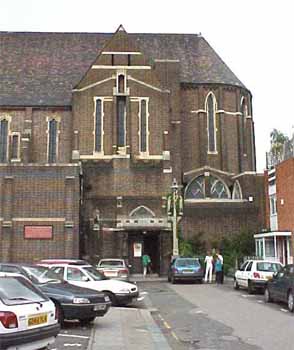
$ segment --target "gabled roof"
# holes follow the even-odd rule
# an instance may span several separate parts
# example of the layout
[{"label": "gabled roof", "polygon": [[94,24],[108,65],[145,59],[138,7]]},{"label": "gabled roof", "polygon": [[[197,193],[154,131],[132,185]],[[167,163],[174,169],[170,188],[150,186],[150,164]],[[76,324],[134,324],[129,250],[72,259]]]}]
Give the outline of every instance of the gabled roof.
[{"label": "gabled roof", "polygon": [[[11,32],[0,32],[0,106],[67,106],[71,105],[72,88],[79,82],[104,46],[113,34],[109,33],[33,33]],[[171,59],[180,61],[180,78],[182,83],[210,83],[234,85],[245,88],[242,83],[214,51],[203,37],[193,34],[128,34],[147,56],[153,59]]]}]

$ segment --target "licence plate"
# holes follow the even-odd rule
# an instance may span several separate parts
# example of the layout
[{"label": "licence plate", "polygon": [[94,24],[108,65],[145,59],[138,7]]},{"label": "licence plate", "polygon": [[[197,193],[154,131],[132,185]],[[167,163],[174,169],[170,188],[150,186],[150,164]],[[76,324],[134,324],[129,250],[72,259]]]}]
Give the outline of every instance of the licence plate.
[{"label": "licence plate", "polygon": [[193,273],[193,270],[183,270],[183,273]]},{"label": "licence plate", "polygon": [[41,315],[34,316],[30,316],[28,319],[28,327],[33,326],[41,324],[47,323],[47,314],[39,314]]},{"label": "licence plate", "polygon": [[94,305],[94,311],[103,310],[107,309],[106,308],[106,305]]}]

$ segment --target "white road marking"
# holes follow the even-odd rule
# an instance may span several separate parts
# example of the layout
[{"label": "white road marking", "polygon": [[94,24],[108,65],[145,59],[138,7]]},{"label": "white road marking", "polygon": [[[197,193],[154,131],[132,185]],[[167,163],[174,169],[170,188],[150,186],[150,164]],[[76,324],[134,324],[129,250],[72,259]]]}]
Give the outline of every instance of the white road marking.
[{"label": "white road marking", "polygon": [[138,296],[137,301],[141,301],[144,300],[144,297],[139,297]]},{"label": "white road marking", "polygon": [[287,309],[281,308],[280,311],[287,313],[289,312]]},{"label": "white road marking", "polygon": [[67,337],[74,337],[84,339],[89,339],[89,337],[87,336],[76,335],[68,334],[64,334],[60,333],[62,334],[58,334],[58,336]]},{"label": "white road marking", "polygon": [[64,347],[76,347],[74,346],[78,347],[81,347],[82,345],[83,344],[76,343],[70,344],[72,343],[68,343],[64,344]]},{"label": "white road marking", "polygon": [[149,293],[144,291],[139,293],[141,294],[139,295],[147,295]]},{"label": "white road marking", "polygon": [[264,301],[262,300],[257,300],[258,303],[264,303]]}]

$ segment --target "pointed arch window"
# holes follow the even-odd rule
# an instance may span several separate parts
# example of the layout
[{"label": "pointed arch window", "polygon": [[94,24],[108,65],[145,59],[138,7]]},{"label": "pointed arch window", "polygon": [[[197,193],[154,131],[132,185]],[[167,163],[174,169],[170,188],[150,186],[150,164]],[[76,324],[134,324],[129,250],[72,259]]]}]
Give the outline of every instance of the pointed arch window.
[{"label": "pointed arch window", "polygon": [[232,195],[232,199],[238,200],[242,199],[242,194],[241,187],[238,181],[237,181],[234,183]]},{"label": "pointed arch window", "polygon": [[148,109],[147,100],[143,98],[140,102],[140,110],[139,114],[140,124],[140,132],[139,130],[140,138],[140,153],[144,153],[148,152],[148,133],[149,135],[148,126]]},{"label": "pointed arch window", "polygon": [[122,93],[121,94],[125,93],[125,78],[124,74],[119,74],[118,77],[118,93]]},{"label": "pointed arch window", "polygon": [[56,163],[57,159],[57,149],[58,129],[58,123],[56,119],[51,119],[48,123],[48,163]]},{"label": "pointed arch window", "polygon": [[117,97],[117,146],[120,147],[125,147],[126,145],[126,97],[122,96],[118,96],[120,97]]},{"label": "pointed arch window", "polygon": [[212,175],[208,176],[201,175],[196,178],[190,182],[186,189],[185,194],[185,199],[203,199],[207,198],[218,199],[229,199],[231,198],[229,189],[225,182],[218,178]]},{"label": "pointed arch window", "polygon": [[129,216],[135,218],[133,217],[140,218],[144,218],[151,217],[149,218],[155,217],[155,216],[154,212],[147,207],[146,207],[142,205],[136,208],[132,211],[131,212]]},{"label": "pointed arch window", "polygon": [[217,152],[216,143],[216,101],[215,97],[213,93],[209,93],[207,97],[206,105],[207,117],[207,123],[208,143],[208,153],[215,153]]},{"label": "pointed arch window", "polygon": [[0,123],[0,163],[5,163],[7,162],[8,154],[8,126],[9,128],[8,120],[4,119],[2,119]]}]

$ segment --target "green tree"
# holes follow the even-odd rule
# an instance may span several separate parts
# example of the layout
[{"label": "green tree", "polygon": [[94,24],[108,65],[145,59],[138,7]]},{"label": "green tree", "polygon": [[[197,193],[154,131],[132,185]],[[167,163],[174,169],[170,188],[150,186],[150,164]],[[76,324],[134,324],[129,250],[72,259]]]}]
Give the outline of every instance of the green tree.
[{"label": "green tree", "polygon": [[270,145],[271,143],[270,151],[275,158],[277,159],[281,159],[283,154],[283,149],[285,142],[288,142],[289,140],[288,136],[276,129],[273,129],[270,134]]}]

